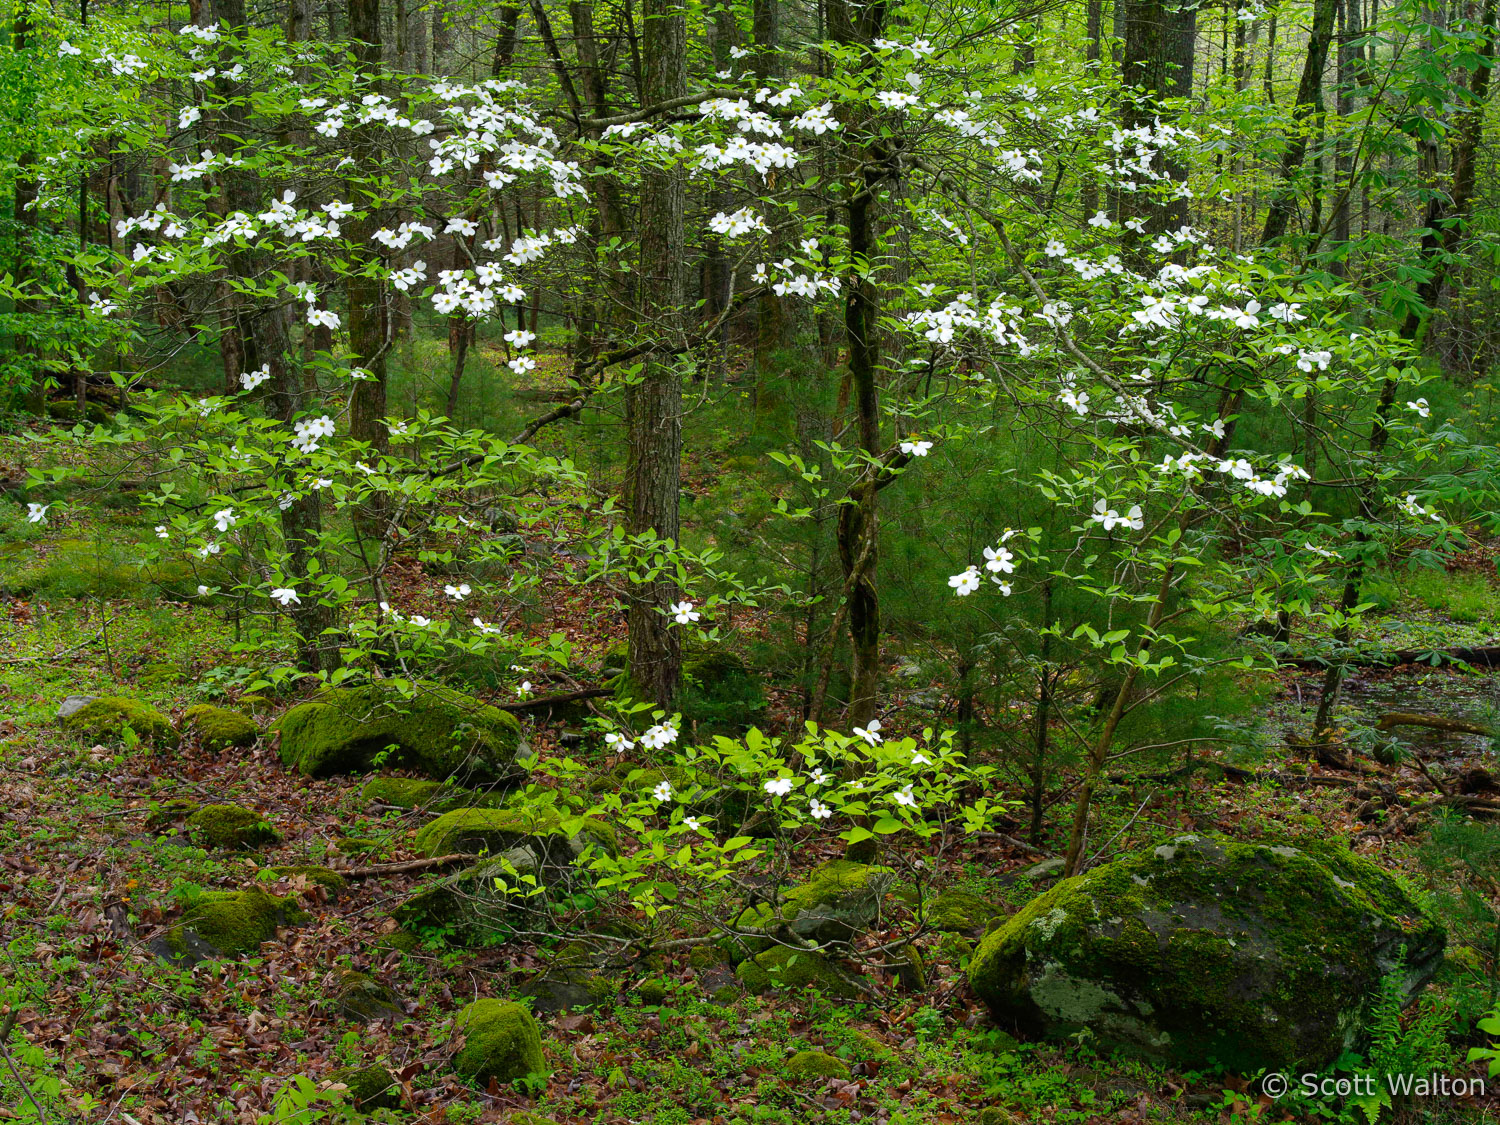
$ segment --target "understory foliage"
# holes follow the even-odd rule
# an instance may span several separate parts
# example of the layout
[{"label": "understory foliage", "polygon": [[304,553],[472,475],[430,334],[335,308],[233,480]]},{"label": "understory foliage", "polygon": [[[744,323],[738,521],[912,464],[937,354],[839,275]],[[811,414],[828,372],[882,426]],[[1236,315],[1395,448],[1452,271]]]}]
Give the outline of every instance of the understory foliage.
[{"label": "understory foliage", "polygon": [[[432,679],[525,707],[552,697],[614,769],[603,789],[585,752],[537,759],[522,805],[570,837],[602,822],[619,845],[587,849],[588,895],[631,907],[654,939],[683,931],[746,938],[744,869],[784,885],[805,844],[876,856],[920,903],[929,891],[926,858],[1002,826],[1059,852],[1068,875],[1108,857],[1135,817],[1110,803],[1134,779],[1182,782],[1205,762],[1254,762],[1270,745],[1262,715],[1279,659],[1320,670],[1316,715],[1293,741],[1326,763],[1345,759],[1344,677],[1409,566],[1436,605],[1456,600],[1433,575],[1498,527],[1490,309],[1498,255],[1489,97],[1495,3],[1166,5],[1140,0],[1034,9],[1009,3],[444,4],[170,3],[51,6],[8,0],[0,165],[16,205],[0,228],[0,407],[58,421],[24,426],[29,475],[1,498],[0,544],[20,553],[104,510],[123,513],[100,544],[69,538],[14,588],[93,600],[112,672],[106,603],[136,582],[224,622],[234,659],[199,694],[293,697],[381,679],[411,695]],[[1453,886],[1453,914],[1498,950],[1491,837],[1440,824],[1429,865]],[[610,605],[618,654],[553,613],[563,592]],[[545,879],[512,866],[493,880],[501,896],[542,896]],[[1478,623],[1493,592],[1486,575],[1462,610]],[[442,597],[412,608],[413,575],[439,583]],[[319,1095],[286,1093],[290,1121]],[[882,953],[899,962],[908,932],[889,935]]]}]

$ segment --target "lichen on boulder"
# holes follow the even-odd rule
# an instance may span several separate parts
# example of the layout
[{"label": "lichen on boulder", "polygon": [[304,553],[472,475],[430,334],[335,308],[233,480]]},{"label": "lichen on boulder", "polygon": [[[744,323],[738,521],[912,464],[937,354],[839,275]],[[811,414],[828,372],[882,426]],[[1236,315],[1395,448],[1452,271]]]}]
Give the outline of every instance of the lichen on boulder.
[{"label": "lichen on boulder", "polygon": [[99,697],[70,697],[59,710],[59,719],[65,730],[101,742],[117,742],[123,740],[126,728],[130,729],[141,741],[173,749],[179,744],[179,737],[167,717],[151,705],[123,696],[103,696]]},{"label": "lichen on boulder", "polygon": [[158,954],[175,963],[191,963],[213,956],[237,956],[258,952],[262,943],[275,938],[278,927],[301,924],[311,917],[295,905],[291,898],[278,898],[258,888],[227,892],[201,891],[184,912],[179,922],[152,945]]},{"label": "lichen on boulder", "polygon": [[616,835],[609,824],[593,819],[585,821],[579,833],[571,835],[564,831],[562,819],[554,809],[503,808],[497,809],[465,808],[446,813],[425,825],[416,835],[413,846],[420,854],[430,857],[454,854],[500,854],[518,845],[536,847],[549,862],[570,862],[582,855],[587,845],[594,843],[613,853],[618,850]]},{"label": "lichen on boulder", "polygon": [[185,730],[193,732],[204,749],[214,752],[218,752],[231,747],[246,748],[252,746],[259,736],[259,727],[252,719],[241,713],[201,703],[184,710],[182,724]]},{"label": "lichen on boulder", "polygon": [[816,1050],[804,1050],[796,1053],[787,1060],[784,1066],[784,1072],[788,1079],[795,1081],[821,1080],[829,1078],[849,1078],[851,1073],[848,1065],[842,1060],[825,1052]]},{"label": "lichen on boulder", "polygon": [[764,993],[778,987],[789,989],[815,988],[836,997],[853,998],[857,991],[829,960],[816,952],[776,945],[741,963],[736,970],[736,976],[744,987],[751,992]]},{"label": "lichen on boulder", "polygon": [[280,754],[285,765],[307,776],[320,777],[367,771],[382,762],[439,780],[455,777],[485,783],[517,781],[525,772],[514,762],[520,739],[519,723],[509,713],[436,683],[416,682],[413,695],[406,696],[387,680],[358,687],[332,689],[290,710],[271,728],[280,734]]},{"label": "lichen on boulder", "polygon": [[1262,1068],[1311,1071],[1326,1066],[1357,1041],[1367,1001],[1387,974],[1400,974],[1405,994],[1414,995],[1441,963],[1444,931],[1395,875],[1336,847],[1274,846],[1187,835],[1063,881],[1040,896],[983,940],[970,965],[970,984],[1000,1022],[1032,1036],[1065,1037],[1087,1027],[1100,1043],[1137,1051],[1195,1070],[1217,1064],[1245,1074]]},{"label": "lichen on boulder", "polygon": [[521,1004],[493,999],[482,999],[469,1003],[454,1019],[453,1035],[462,1037],[463,1041],[454,1058],[454,1068],[461,1076],[486,1086],[492,1078],[502,1085],[545,1071],[545,1064],[539,1027],[530,1013]]},{"label": "lichen on boulder", "polygon": [[246,850],[280,842],[280,836],[259,813],[238,806],[226,804],[213,804],[200,807],[185,820],[188,837],[199,847],[233,850]]}]

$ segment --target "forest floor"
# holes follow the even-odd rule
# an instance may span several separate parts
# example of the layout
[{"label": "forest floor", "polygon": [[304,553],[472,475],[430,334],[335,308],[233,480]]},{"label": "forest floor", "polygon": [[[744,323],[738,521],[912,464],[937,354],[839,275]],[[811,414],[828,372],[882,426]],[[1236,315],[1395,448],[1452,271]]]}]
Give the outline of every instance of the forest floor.
[{"label": "forest floor", "polygon": [[[894,977],[869,980],[870,994],[853,1002],[784,991],[761,997],[727,989],[733,973],[679,951],[632,977],[597,1009],[542,1017],[550,1079],[533,1089],[473,1088],[451,1072],[451,1015],[475,996],[503,996],[556,952],[547,942],[452,950],[439,941],[398,949],[390,910],[432,875],[369,870],[415,857],[410,840],[426,817],[364,800],[359,778],[312,781],[285,771],[270,738],[249,749],[210,753],[187,738],[177,750],[93,745],[59,730],[56,707],[69,694],[129,693],[176,717],[192,702],[232,702],[247,677],[229,625],[209,609],[101,581],[87,589],[68,587],[77,542],[110,542],[113,524],[79,520],[47,536],[0,544],[0,980],[15,1027],[0,1077],[0,1120],[255,1123],[274,1110],[279,1092],[294,1075],[325,1084],[336,1067],[382,1062],[398,1077],[407,1107],[402,1120],[523,1123],[526,1110],[560,1122],[741,1125],[809,1122],[934,1123],[1362,1120],[1337,1102],[1287,1109],[1230,1076],[1180,1073],[1096,1052],[1085,1038],[1065,1045],[1021,1043],[993,1027],[965,983],[962,957],[928,942],[926,984],[904,989]],[[1201,769],[1156,779],[1133,779],[1115,791],[1121,849],[1184,830],[1341,837],[1390,868],[1415,869],[1407,811],[1463,776],[1481,815],[1491,794],[1474,772],[1494,763],[1488,738],[1420,730],[1393,767],[1359,759],[1350,770],[1324,769],[1282,744],[1245,774]],[[195,890],[253,887],[298,897],[313,920],[283,930],[255,956],[174,968],[148,949]],[[1494,712],[1496,679],[1458,668],[1408,667],[1358,672],[1348,685],[1347,707],[1369,722],[1394,709],[1480,719]],[[1010,914],[1037,892],[1038,880],[1023,874],[1049,853],[1026,847],[1019,815],[988,839],[957,843],[933,858],[935,885],[969,889]],[[169,806],[177,800],[236,803],[263,813],[282,841],[247,854],[190,846]],[[1497,643],[1482,577],[1467,622],[1405,590],[1379,629],[1422,645]],[[564,623],[585,658],[575,677],[587,682],[590,660],[619,638],[618,614],[593,589],[559,581],[548,589],[542,620]],[[333,993],[341,970],[364,971],[395,990],[408,1017],[358,1025],[340,1016]],[[1268,722],[1283,734],[1306,728],[1318,682],[1313,672],[1284,671]],[[1436,1099],[1411,1106],[1415,1121],[1500,1121],[1500,1089],[1486,1098]],[[411,566],[394,582],[392,600],[409,613],[440,606],[443,579]],[[789,1053],[813,1046],[845,1059],[850,1077],[791,1082],[783,1070]],[[339,891],[271,868],[308,864],[364,872]],[[555,752],[562,728],[533,724],[526,737],[542,756]],[[10,594],[5,579],[50,565],[54,580]],[[911,706],[887,726],[942,721]],[[279,1121],[343,1120],[334,1109]],[[794,724],[788,697],[772,721]],[[1481,1075],[1461,1062],[1461,1035],[1452,1072]],[[1453,986],[1473,995],[1484,974]],[[297,700],[278,699],[263,723]]]}]

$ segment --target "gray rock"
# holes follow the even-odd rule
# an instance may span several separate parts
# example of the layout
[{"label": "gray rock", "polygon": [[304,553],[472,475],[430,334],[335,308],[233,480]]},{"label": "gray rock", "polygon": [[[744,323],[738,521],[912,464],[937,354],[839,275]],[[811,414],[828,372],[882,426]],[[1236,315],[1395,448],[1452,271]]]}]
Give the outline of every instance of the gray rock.
[{"label": "gray rock", "polygon": [[1397,975],[1408,1000],[1429,980],[1442,961],[1445,932],[1398,876],[1333,845],[1269,846],[1187,834],[1058,883],[982,940],[969,968],[970,983],[999,1023],[1029,1034],[1062,1039],[1088,1028],[1101,1045],[1131,1050],[1192,1070],[1218,1065],[1246,1075],[1262,1068],[1295,1073],[1320,1071],[1359,1041],[1368,1001],[1386,977]]},{"label": "gray rock", "polygon": [[99,697],[84,695],[69,695],[60,704],[57,713],[57,719],[65,719],[73,715]]}]

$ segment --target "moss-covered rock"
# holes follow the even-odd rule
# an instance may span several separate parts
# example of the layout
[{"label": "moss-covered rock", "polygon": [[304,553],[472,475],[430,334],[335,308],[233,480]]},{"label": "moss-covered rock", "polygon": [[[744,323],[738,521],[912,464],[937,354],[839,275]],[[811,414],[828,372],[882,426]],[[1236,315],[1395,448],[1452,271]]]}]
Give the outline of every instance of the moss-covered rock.
[{"label": "moss-covered rock", "polygon": [[480,999],[471,1003],[459,1012],[454,1021],[453,1033],[464,1041],[454,1058],[454,1068],[461,1075],[481,1085],[487,1085],[491,1079],[503,1085],[545,1071],[545,1064],[539,1027],[530,1013],[520,1004],[493,999]]},{"label": "moss-covered rock", "polygon": [[204,749],[216,752],[232,747],[244,748],[252,746],[259,736],[259,728],[253,720],[241,713],[205,704],[200,704],[188,708],[183,714],[183,728],[195,734]]},{"label": "moss-covered rock", "polygon": [[1239,843],[1197,836],[1183,836],[1053,886],[983,940],[970,966],[970,982],[998,1020],[1029,1034],[1063,1037],[1088,1027],[1100,1042],[1160,1057],[1180,1066],[1201,1070],[1214,1062],[1244,1074],[1260,1068],[1318,1070],[1357,1040],[1367,1000],[1385,974],[1400,973],[1408,996],[1427,982],[1443,956],[1444,931],[1396,877],[1344,850]]},{"label": "moss-covered rock", "polygon": [[487,784],[517,780],[524,772],[514,763],[520,738],[519,722],[507,712],[437,684],[418,682],[410,699],[384,681],[348,689],[333,689],[288,711],[272,728],[280,734],[282,762],[306,776],[323,777],[370,770],[378,760],[440,780],[456,777]]},{"label": "moss-covered rock", "polygon": [[650,978],[638,982],[632,990],[634,996],[643,1004],[649,1006],[656,1006],[661,1005],[668,995],[669,991],[667,982],[660,978]]},{"label": "moss-covered rock", "polygon": [[[742,913],[735,924],[741,930],[760,930],[783,936],[788,932],[804,939],[820,943],[847,942],[869,927],[878,915],[881,900],[894,881],[894,871],[889,867],[864,865],[842,859],[829,862],[811,871],[805,881],[785,891],[778,911],[767,904],[761,904]],[[766,947],[769,939],[750,939],[746,942],[752,950]]]},{"label": "moss-covered rock", "polygon": [[283,878],[296,879],[301,878],[310,883],[323,887],[333,893],[347,888],[347,881],[342,874],[328,867],[315,865],[278,865],[270,868],[273,874]]},{"label": "moss-covered rock", "polygon": [[849,1028],[844,1033],[841,1049],[859,1061],[872,1062],[883,1062],[895,1058],[895,1053],[890,1046],[870,1033],[857,1029]]},{"label": "moss-covered rock", "polygon": [[755,993],[765,993],[777,987],[791,989],[815,988],[834,997],[853,998],[857,991],[828,959],[815,952],[776,945],[739,964],[735,974],[745,988]]},{"label": "moss-covered rock", "polygon": [[340,976],[335,992],[335,1001],[340,1015],[347,1019],[363,1023],[392,1018],[403,1018],[405,1014],[394,991],[366,974],[353,971],[344,971]]},{"label": "moss-covered rock", "polygon": [[558,814],[550,809],[534,810],[523,808],[482,809],[465,808],[446,813],[427,824],[416,835],[413,846],[422,855],[432,857],[454,854],[499,854],[519,845],[536,847],[552,862],[569,862],[581,855],[590,841],[615,853],[619,848],[612,826],[597,820],[585,821],[578,835],[564,833]]},{"label": "moss-covered rock", "polygon": [[183,798],[174,798],[159,803],[148,812],[144,825],[149,829],[159,831],[178,821],[183,821],[203,806],[199,801]]},{"label": "moss-covered rock", "polygon": [[119,696],[104,696],[85,700],[65,714],[60,713],[61,725],[68,731],[99,742],[117,742],[122,740],[127,726],[141,741],[164,747],[176,747],[180,739],[166,716],[150,705],[137,700]]},{"label": "moss-covered rock", "polygon": [[400,1109],[404,1103],[400,1084],[386,1067],[379,1065],[359,1066],[334,1070],[329,1076],[330,1082],[347,1087],[350,1102],[358,1109],[365,1112],[377,1109]]},{"label": "moss-covered rock", "polygon": [[784,1066],[784,1073],[790,1081],[802,1081],[821,1080],[829,1078],[849,1078],[851,1073],[847,1064],[842,1060],[834,1056],[818,1050],[804,1050],[796,1053],[787,1060]]},{"label": "moss-covered rock", "polygon": [[225,804],[212,804],[201,807],[187,818],[186,827],[190,839],[199,847],[235,850],[246,850],[280,842],[280,836],[259,813],[237,806]]},{"label": "moss-covered rock", "polygon": [[159,954],[177,963],[189,963],[216,955],[233,956],[257,953],[262,943],[273,939],[279,927],[304,923],[311,917],[295,905],[291,898],[278,898],[258,888],[232,892],[202,891],[184,912],[180,921],[152,946]]},{"label": "moss-covered rock", "polygon": [[973,893],[955,889],[949,889],[942,892],[925,907],[924,920],[930,928],[941,933],[974,934],[982,931],[990,920],[1003,912],[994,900],[985,898]]},{"label": "moss-covered rock", "polygon": [[499,807],[504,801],[503,794],[481,791],[441,781],[385,776],[378,776],[368,780],[360,792],[363,799],[402,809],[420,809],[436,813],[471,807]]}]

